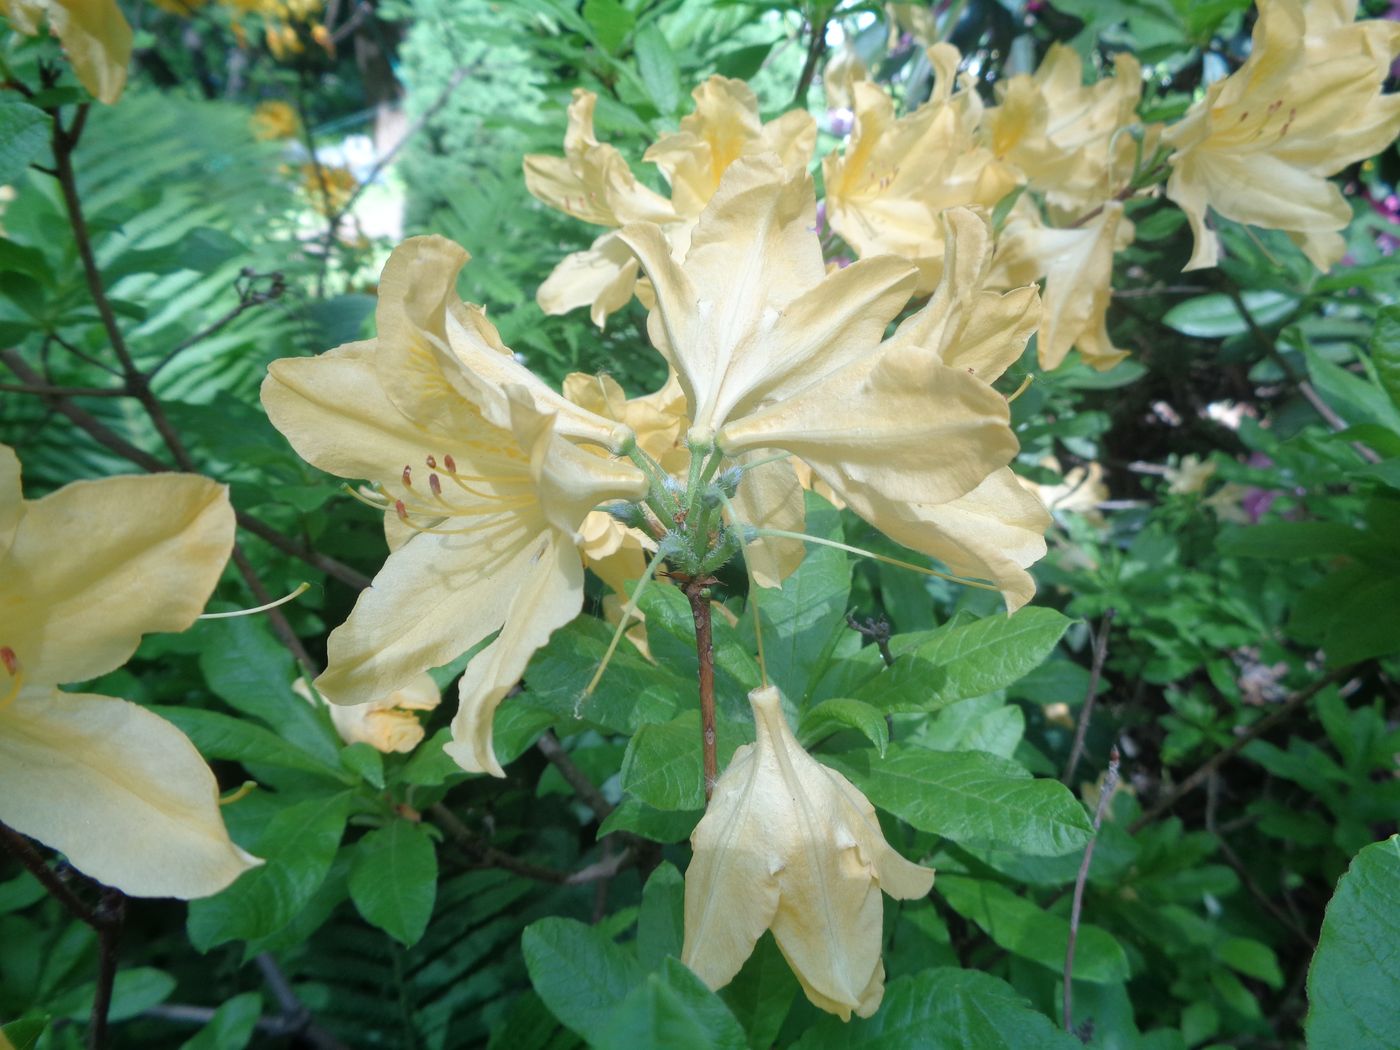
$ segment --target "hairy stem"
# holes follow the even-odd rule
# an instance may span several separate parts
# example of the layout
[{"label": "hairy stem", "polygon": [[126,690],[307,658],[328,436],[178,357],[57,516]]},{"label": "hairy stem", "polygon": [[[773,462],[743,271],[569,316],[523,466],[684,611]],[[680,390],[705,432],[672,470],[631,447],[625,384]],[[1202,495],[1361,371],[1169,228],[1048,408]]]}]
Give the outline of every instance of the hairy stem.
[{"label": "hairy stem", "polygon": [[718,778],[717,759],[716,712],[714,688],[714,652],[712,628],[712,617],[708,587],[714,581],[707,577],[698,577],[687,582],[683,589],[690,604],[695,627],[697,650],[705,799],[709,803]]}]

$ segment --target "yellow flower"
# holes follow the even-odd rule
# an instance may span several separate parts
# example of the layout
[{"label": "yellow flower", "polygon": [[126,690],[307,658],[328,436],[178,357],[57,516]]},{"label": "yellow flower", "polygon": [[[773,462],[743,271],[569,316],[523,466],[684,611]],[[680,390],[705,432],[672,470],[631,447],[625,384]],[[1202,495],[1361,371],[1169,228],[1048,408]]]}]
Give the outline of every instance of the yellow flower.
[{"label": "yellow flower", "polygon": [[1141,67],[1135,58],[1124,51],[1115,56],[1115,74],[1087,87],[1082,82],[1082,63],[1077,53],[1067,45],[1053,44],[1034,75],[1019,75],[997,86],[1000,104],[986,112],[982,133],[997,157],[1018,168],[1031,188],[1044,193],[1049,206],[1076,219],[1121,190],[1131,177],[1138,146],[1124,130],[1136,122],[1136,108],[1141,95]]},{"label": "yellow flower", "polygon": [[[678,255],[683,255],[696,218],[714,192],[725,170],[738,158],[771,151],[780,155],[791,170],[805,168],[815,144],[816,127],[809,113],[795,110],[765,124],[760,121],[756,96],[744,82],[715,75],[694,90],[696,111],[681,120],[679,130],[658,140],[642,158],[659,166],[671,187],[670,200],[641,185],[617,149],[598,142],[593,130],[594,93],[576,88],[570,108],[564,158],[531,154],[523,160],[527,189],[540,201],[586,222],[615,229],[637,220],[660,224]],[[637,289],[637,262],[613,231],[600,236],[589,249],[566,256],[540,288],[536,298],[545,313],[558,314],[589,304],[592,321],[602,328],[608,315],[626,305]]]},{"label": "yellow flower", "polygon": [[1217,464],[1211,460],[1204,460],[1194,454],[1187,454],[1175,465],[1168,465],[1163,472],[1168,484],[1167,492],[1174,495],[1200,494],[1217,471]]},{"label": "yellow flower", "polygon": [[91,95],[108,104],[115,103],[124,89],[132,47],[132,31],[114,0],[0,0],[0,13],[5,16],[14,30],[24,35],[36,35],[43,14],[47,13],[50,26],[64,48],[79,80]]},{"label": "yellow flower", "polygon": [[194,622],[219,578],[233,543],[234,516],[224,488],[202,477],[174,474],[75,482],[35,502],[22,499],[19,462],[11,449],[0,445],[0,821],[60,851],[81,871],[132,896],[195,898],[216,893],[258,862],[230,841],[218,809],[218,782],[189,740],[173,725],[131,702],[96,694],[62,692],[58,684],[90,680],[122,666],[147,632],[184,630]]},{"label": "yellow flower", "polygon": [[1162,136],[1173,150],[1167,195],[1187,213],[1196,241],[1187,271],[1216,265],[1219,245],[1206,223],[1207,207],[1236,222],[1285,231],[1319,270],[1331,268],[1346,251],[1340,232],[1351,220],[1351,210],[1337,186],[1327,180],[1348,164],[1378,153],[1400,133],[1400,95],[1381,96],[1381,89],[1400,46],[1400,22],[1373,20],[1354,23],[1356,0],[1259,0],[1251,55],[1235,73],[1210,85],[1204,98]]},{"label": "yellow flower", "polygon": [[1023,482],[1036,493],[1052,513],[1069,512],[1079,514],[1096,525],[1101,527],[1105,522],[1098,506],[1109,499],[1109,491],[1103,480],[1104,471],[1100,463],[1092,462],[1085,466],[1076,466],[1066,473],[1054,457],[1046,457],[1040,465],[1061,474],[1063,480],[1054,484],[1037,484]]},{"label": "yellow flower", "polygon": [[394,251],[380,279],[376,339],[341,346],[316,357],[275,361],[263,386],[262,399],[270,418],[305,459],[332,474],[375,483],[373,502],[384,509],[392,552],[370,588],[362,592],[348,620],[329,637],[329,666],[314,684],[324,697],[337,704],[368,704],[404,687],[424,670],[445,664],[499,630],[499,636],[473,658],[459,684],[460,705],[448,751],[465,770],[504,775],[491,747],[491,722],[496,707],[520,677],[532,653],[582,608],[583,570],[577,545],[581,523],[597,505],[612,499],[636,499],[646,491],[643,475],[630,464],[590,454],[575,441],[620,447],[628,429],[577,407],[536,381],[512,356],[480,308],[462,303],[455,294],[456,277],[468,253],[440,237],[410,239]]},{"label": "yellow flower", "polygon": [[1044,278],[1043,311],[1038,337],[1038,357],[1041,368],[1052,371],[1062,363],[1072,347],[1078,349],[1084,362],[1103,372],[1128,356],[1113,346],[1107,335],[1106,314],[1112,299],[1113,255],[1131,244],[1134,228],[1119,201],[1107,201],[1096,216],[1076,227],[1056,228],[1045,225],[1034,203],[1022,197],[1010,214],[997,247],[995,285],[1009,287]]},{"label": "yellow flower", "polygon": [[[425,731],[415,712],[435,710],[441,700],[441,694],[433,678],[426,673],[421,673],[410,680],[405,686],[371,703],[358,705],[326,704],[336,732],[347,744],[366,743],[384,753],[405,753],[411,751],[424,739]],[[314,705],[319,703],[303,678],[293,683],[293,691]]]},{"label": "yellow flower", "polygon": [[786,175],[776,157],[737,161],[698,223],[685,261],[677,264],[661,231],[648,223],[625,227],[620,236],[636,251],[655,288],[657,302],[648,326],[653,340],[674,368],[686,396],[692,447],[712,442],[731,459],[783,451],[798,456],[854,511],[894,540],[996,584],[1013,610],[1030,598],[1034,586],[1024,567],[1044,554],[1045,509],[1005,468],[1018,449],[1005,398],[989,385],[1021,354],[1039,315],[1034,288],[1001,295],[983,290],[990,252],[987,223],[962,208],[945,215],[950,253],[940,286],[926,307],[905,321],[891,339],[881,342],[887,324],[902,310],[915,284],[915,270],[905,261],[888,256],[869,258],[827,274],[815,230],[813,187],[807,174]]},{"label": "yellow flower", "polygon": [[861,258],[882,254],[899,255],[918,266],[917,294],[927,294],[936,286],[941,273],[944,248],[941,212],[956,206],[992,207],[1019,182],[1017,175],[976,140],[982,105],[971,85],[954,94],[959,53],[951,45],[938,44],[928,50],[937,76],[932,97],[911,114],[895,119],[894,102],[881,86],[868,82],[853,83],[855,109],[853,133],[843,152],[829,154],[823,162],[828,222]]},{"label": "yellow flower", "polygon": [[768,686],[749,693],[756,724],[756,742],[739,748],[717,784],[709,808],[692,835],[693,858],[686,873],[683,962],[713,989],[731,982],[765,930],[769,929],[812,1004],[843,1017],[873,1015],[883,997],[884,967],[881,959],[883,892],[897,899],[916,899],[930,892],[935,872],[904,859],[885,841],[873,806],[844,776],[818,763],[802,749],[790,730],[777,689]]},{"label": "yellow flower", "polygon": [[[293,138],[298,134],[299,121],[295,110],[287,103],[277,100],[268,100],[261,103],[255,108],[250,121],[255,137],[262,140],[271,140]],[[318,192],[319,185],[311,187],[311,192]]]},{"label": "yellow flower", "polygon": [[307,163],[300,165],[299,171],[302,188],[309,196],[317,210],[326,215],[341,212],[350,201],[359,186],[358,180],[348,168],[336,165]]}]

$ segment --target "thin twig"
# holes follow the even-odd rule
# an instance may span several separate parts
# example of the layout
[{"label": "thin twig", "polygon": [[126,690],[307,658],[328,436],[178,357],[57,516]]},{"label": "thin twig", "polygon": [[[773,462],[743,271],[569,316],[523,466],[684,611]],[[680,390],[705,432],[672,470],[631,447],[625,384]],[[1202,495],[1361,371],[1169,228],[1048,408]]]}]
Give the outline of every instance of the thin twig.
[{"label": "thin twig", "polygon": [[117,969],[117,945],[124,913],[124,895],[116,889],[101,886],[101,901],[95,906],[90,906],[79,897],[59,874],[51,868],[27,837],[0,822],[0,842],[72,916],[91,928],[98,935],[99,949],[98,972],[87,1036],[87,1045],[93,1050],[99,1050],[106,1045],[108,1017]]},{"label": "thin twig", "polygon": [[809,44],[806,57],[790,106],[805,106],[806,97],[816,73],[817,67],[826,49],[826,30],[831,15],[828,9],[821,17],[819,22],[810,23],[812,34]]},{"label": "thin twig", "polygon": [[600,823],[610,815],[614,808],[587,776],[573,761],[552,730],[548,730],[537,740],[536,747],[558,770],[568,784],[593,813]]},{"label": "thin twig", "polygon": [[535,864],[506,853],[487,843],[476,835],[442,803],[435,803],[428,809],[435,823],[450,836],[453,842],[471,861],[473,867],[501,869],[534,880],[557,885],[581,885],[610,879],[637,859],[631,847],[615,853],[610,848],[611,835],[604,839],[604,859],[573,872],[564,871]]},{"label": "thin twig", "polygon": [[1083,896],[1104,811],[1115,790],[1119,777],[1120,754],[1116,745],[1111,749],[1109,764],[1102,784],[1093,822],[1093,833],[1085,848],[1083,859],[1074,886],[1063,976],[1063,1019],[1065,1031],[1073,1033],[1072,986],[1074,958],[1082,908]]},{"label": "thin twig", "polygon": [[700,705],[704,794],[707,804],[712,797],[715,785],[718,779],[716,719],[714,684],[714,652],[709,587],[713,580],[707,577],[696,577],[685,583],[683,590],[690,604],[695,629],[698,666],[698,685]]},{"label": "thin twig", "polygon": [[1116,609],[1110,608],[1104,611],[1095,637],[1089,683],[1079,717],[1071,749],[1062,778],[1063,783],[1069,785],[1084,749],[1087,732],[1097,697],[1103,668],[1107,653],[1109,631],[1116,613]]},{"label": "thin twig", "polygon": [[[178,343],[147,372],[147,379],[151,380],[180,354],[215,334],[251,308],[278,299],[285,293],[286,287],[283,275],[276,271],[266,274],[259,274],[246,267],[234,283],[239,295],[239,303],[209,325]],[[271,283],[266,291],[255,290],[251,281],[266,277]],[[246,278],[250,282],[245,286],[238,282]]]},{"label": "thin twig", "polygon": [[348,1046],[315,1023],[312,1013],[297,995],[273,956],[266,951],[255,956],[255,961],[269,990],[277,1003],[287,1031],[318,1050],[349,1050]]},{"label": "thin twig", "polygon": [[1129,833],[1135,833],[1173,808],[1180,799],[1202,785],[1218,770],[1242,751],[1248,744],[1291,716],[1312,698],[1329,686],[1344,681],[1353,675],[1359,665],[1350,665],[1332,671],[1303,689],[1289,696],[1269,715],[1257,722],[1228,746],[1213,756],[1180,782],[1128,828]]}]

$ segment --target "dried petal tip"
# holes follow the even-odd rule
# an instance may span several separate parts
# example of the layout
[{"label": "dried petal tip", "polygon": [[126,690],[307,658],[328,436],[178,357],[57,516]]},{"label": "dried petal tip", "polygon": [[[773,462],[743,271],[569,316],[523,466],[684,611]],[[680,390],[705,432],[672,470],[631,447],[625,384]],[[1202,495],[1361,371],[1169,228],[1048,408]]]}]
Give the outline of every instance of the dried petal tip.
[{"label": "dried petal tip", "polygon": [[777,689],[767,687],[750,693],[757,731],[756,743],[740,748],[718,782],[710,807],[691,838],[695,856],[686,874],[684,962],[714,989],[731,981],[766,928],[771,928],[777,943],[811,1002],[848,1020],[852,1012],[867,1017],[877,1009],[883,994],[884,971],[880,956],[883,891],[903,900],[924,896],[932,886],[934,872],[905,860],[885,841],[873,807],[846,778],[818,763],[801,748],[786,721]]}]

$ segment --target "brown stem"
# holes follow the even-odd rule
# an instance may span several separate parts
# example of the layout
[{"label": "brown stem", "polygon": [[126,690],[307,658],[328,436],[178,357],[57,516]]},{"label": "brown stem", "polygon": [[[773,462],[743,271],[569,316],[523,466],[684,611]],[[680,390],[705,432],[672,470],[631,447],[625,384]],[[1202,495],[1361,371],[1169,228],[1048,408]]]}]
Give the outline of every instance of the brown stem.
[{"label": "brown stem", "polygon": [[1351,665],[1335,670],[1284,700],[1273,713],[1257,722],[1228,746],[1213,756],[1180,782],[1128,828],[1130,834],[1135,833],[1168,811],[1183,797],[1202,785],[1218,770],[1242,751],[1248,744],[1291,716],[1307,702],[1327,687],[1347,679],[1356,671],[1358,665]]},{"label": "brown stem", "polygon": [[99,966],[86,1043],[93,1050],[99,1050],[106,1045],[108,1018],[117,967],[117,945],[124,913],[125,896],[119,891],[105,886],[101,888],[101,899],[97,906],[90,906],[75,893],[60,875],[51,868],[27,837],[0,822],[0,842],[72,916],[85,924],[97,934],[99,943]]},{"label": "brown stem", "polygon": [[816,73],[816,69],[826,49],[826,30],[830,17],[830,11],[826,9],[818,20],[810,23],[812,31],[805,62],[795,91],[791,105],[796,106],[805,105],[806,97]]},{"label": "brown stem", "polygon": [[120,891],[105,887],[97,912],[102,922],[97,928],[99,946],[98,973],[87,1037],[88,1050],[102,1050],[107,1044],[108,1019],[117,971],[117,951],[125,909],[125,897]]},{"label": "brown stem", "polygon": [[1105,611],[1095,636],[1090,678],[1071,750],[1062,779],[1065,784],[1070,785],[1076,767],[1083,753],[1087,732],[1098,693],[1101,676],[1107,652],[1109,630],[1117,611],[1110,607]]},{"label": "brown stem", "polygon": [[718,777],[717,758],[716,713],[714,686],[714,654],[709,586],[714,581],[708,577],[697,577],[688,581],[683,589],[690,604],[695,627],[698,665],[698,681],[700,705],[705,802],[710,802]]},{"label": "brown stem", "polygon": [[[58,392],[42,395],[48,404],[71,421],[102,446],[150,472],[155,473],[170,471],[172,466],[129,442],[89,413],[66,398],[66,388],[55,388]],[[370,584],[369,578],[334,558],[321,554],[278,531],[259,519],[241,511],[236,514],[239,526],[287,554],[330,575],[356,590],[362,590]],[[28,385],[42,384],[42,376],[25,362],[16,349],[0,350],[0,361]]]},{"label": "brown stem", "polygon": [[601,823],[611,814],[614,808],[587,776],[573,761],[551,729],[545,733],[536,743],[537,748],[559,771],[565,780]]},{"label": "brown stem", "polygon": [[607,881],[636,860],[636,854],[630,847],[614,854],[611,848],[611,835],[604,839],[604,856],[602,860],[573,872],[563,871],[538,865],[510,855],[481,840],[449,809],[441,803],[435,803],[428,809],[435,823],[450,836],[454,843],[471,861],[474,867],[497,868],[538,881],[559,885],[577,885]]},{"label": "brown stem", "polygon": [[316,1024],[309,1009],[299,998],[273,956],[266,951],[255,956],[255,961],[268,987],[277,1003],[288,1032],[297,1036],[308,1045],[316,1050],[350,1050],[340,1040]]},{"label": "brown stem", "polygon": [[1110,754],[1109,765],[1102,784],[1093,822],[1093,834],[1086,847],[1073,892],[1069,930],[1063,974],[1063,1020],[1065,1031],[1073,1033],[1072,994],[1073,965],[1084,891],[1098,834],[1107,802],[1113,794],[1119,778],[1120,757],[1118,749],[1115,745]]}]

